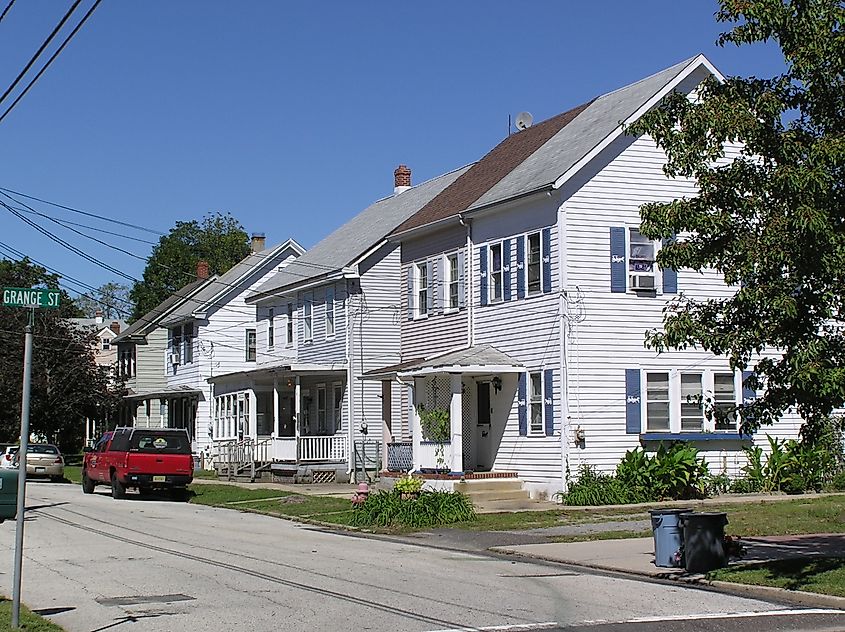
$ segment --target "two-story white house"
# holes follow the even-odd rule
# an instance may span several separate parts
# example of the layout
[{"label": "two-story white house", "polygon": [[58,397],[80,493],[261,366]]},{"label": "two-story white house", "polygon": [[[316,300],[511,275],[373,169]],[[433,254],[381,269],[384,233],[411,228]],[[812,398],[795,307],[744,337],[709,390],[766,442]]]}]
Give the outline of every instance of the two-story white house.
[{"label": "two-story white house", "polygon": [[346,480],[356,463],[371,470],[378,465],[378,451],[383,417],[399,416],[402,390],[389,383],[384,391],[379,384],[358,379],[368,369],[398,361],[400,345],[400,261],[398,245],[385,240],[386,235],[418,211],[465,170],[456,171],[412,187],[408,168],[401,165],[394,174],[394,194],[372,204],[248,294],[245,303],[257,310],[255,362],[251,368],[217,373],[209,380],[213,384],[214,436],[225,442],[237,428],[248,428],[258,445],[256,453],[273,466],[274,474],[312,481]]},{"label": "two-story white house", "polygon": [[158,326],[164,330],[163,366],[167,389],[166,409],[167,427],[185,428],[191,437],[194,451],[207,454],[215,438],[229,440],[247,437],[269,436],[272,432],[272,415],[265,415],[263,400],[254,396],[233,403],[240,408],[240,414],[231,416],[232,423],[215,425],[215,420],[213,388],[209,381],[219,375],[249,370],[257,365],[256,308],[245,303],[245,297],[306,252],[295,240],[289,239],[270,248],[265,248],[265,236],[259,233],[252,236],[250,254],[223,274],[213,279],[158,320]]},{"label": "two-story white house", "polygon": [[[730,370],[727,359],[693,349],[658,354],[644,347],[645,332],[662,326],[662,313],[667,301],[682,294],[700,300],[733,292],[715,272],[661,270],[654,260],[661,245],[639,234],[641,204],[696,194],[695,182],[667,179],[662,170],[666,158],[650,138],[628,136],[623,129],[674,90],[690,95],[706,75],[720,75],[706,58],[698,56],[510,135],[389,235],[390,242],[400,244],[403,292],[401,316],[401,362],[371,371],[369,377],[409,388],[411,441],[394,449],[412,449],[414,470],[442,469],[443,461],[455,480],[474,471],[519,479],[534,495],[547,495],[566,488],[568,477],[584,462],[610,472],[626,451],[638,446],[653,448],[661,441],[688,440],[702,450],[713,472],[736,473],[745,461],[741,448],[754,442],[766,447],[765,433],[795,438],[801,420],[791,415],[753,437],[739,435],[737,418],[717,424],[705,413],[702,398],[717,407],[739,404],[756,395],[743,386],[743,375]],[[419,414],[436,409],[448,411],[451,439],[441,447],[424,435]]]}]

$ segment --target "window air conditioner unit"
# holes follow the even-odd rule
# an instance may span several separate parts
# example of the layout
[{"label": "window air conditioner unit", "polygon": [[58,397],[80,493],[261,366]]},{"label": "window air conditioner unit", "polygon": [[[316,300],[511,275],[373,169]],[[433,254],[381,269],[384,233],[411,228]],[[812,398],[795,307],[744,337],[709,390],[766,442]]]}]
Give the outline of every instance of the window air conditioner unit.
[{"label": "window air conditioner unit", "polygon": [[648,290],[650,291],[655,289],[655,277],[651,274],[630,274],[631,288],[634,290]]},{"label": "window air conditioner unit", "polygon": [[170,354],[170,363],[174,365],[179,365],[180,363],[180,354],[175,352]]}]

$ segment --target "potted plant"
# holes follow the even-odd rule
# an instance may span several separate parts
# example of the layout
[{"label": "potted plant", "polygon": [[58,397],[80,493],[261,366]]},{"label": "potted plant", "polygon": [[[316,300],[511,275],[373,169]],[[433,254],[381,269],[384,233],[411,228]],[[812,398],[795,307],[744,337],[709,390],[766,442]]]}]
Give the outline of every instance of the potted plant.
[{"label": "potted plant", "polygon": [[393,489],[399,492],[401,500],[411,500],[419,497],[423,484],[423,480],[412,476],[410,474],[397,480]]}]

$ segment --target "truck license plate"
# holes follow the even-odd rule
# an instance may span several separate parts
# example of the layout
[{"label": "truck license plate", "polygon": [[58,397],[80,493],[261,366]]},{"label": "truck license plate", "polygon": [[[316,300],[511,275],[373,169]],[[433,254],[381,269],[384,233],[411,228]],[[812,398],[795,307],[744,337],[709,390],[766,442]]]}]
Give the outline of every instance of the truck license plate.
[{"label": "truck license plate", "polygon": [[165,482],[166,480],[166,476],[158,475],[154,476],[153,477],[153,482]]}]

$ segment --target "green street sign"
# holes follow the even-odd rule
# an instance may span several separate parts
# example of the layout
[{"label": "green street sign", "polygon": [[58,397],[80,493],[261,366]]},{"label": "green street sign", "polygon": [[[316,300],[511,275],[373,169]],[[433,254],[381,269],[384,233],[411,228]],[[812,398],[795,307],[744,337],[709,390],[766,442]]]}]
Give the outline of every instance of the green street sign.
[{"label": "green street sign", "polygon": [[60,290],[37,288],[25,288],[3,287],[3,307],[53,308],[59,308]]}]

